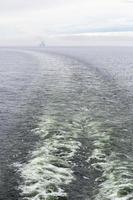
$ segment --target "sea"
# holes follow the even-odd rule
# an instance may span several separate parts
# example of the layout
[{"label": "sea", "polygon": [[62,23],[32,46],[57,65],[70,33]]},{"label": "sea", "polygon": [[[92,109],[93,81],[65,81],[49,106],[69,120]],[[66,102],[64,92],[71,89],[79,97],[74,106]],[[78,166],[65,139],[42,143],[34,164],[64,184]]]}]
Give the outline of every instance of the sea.
[{"label": "sea", "polygon": [[133,47],[97,46],[89,47],[47,47],[43,48],[35,47],[0,47],[0,200],[133,200]]}]

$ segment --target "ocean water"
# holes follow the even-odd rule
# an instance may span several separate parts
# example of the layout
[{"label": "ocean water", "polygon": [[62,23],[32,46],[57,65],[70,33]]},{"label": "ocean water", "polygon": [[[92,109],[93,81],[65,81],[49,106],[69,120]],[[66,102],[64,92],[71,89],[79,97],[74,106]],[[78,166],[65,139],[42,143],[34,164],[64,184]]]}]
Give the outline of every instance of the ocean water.
[{"label": "ocean water", "polygon": [[123,47],[97,47],[79,48],[57,48],[53,49],[25,48],[6,48],[0,49],[0,200],[133,200],[133,97],[133,48]]}]

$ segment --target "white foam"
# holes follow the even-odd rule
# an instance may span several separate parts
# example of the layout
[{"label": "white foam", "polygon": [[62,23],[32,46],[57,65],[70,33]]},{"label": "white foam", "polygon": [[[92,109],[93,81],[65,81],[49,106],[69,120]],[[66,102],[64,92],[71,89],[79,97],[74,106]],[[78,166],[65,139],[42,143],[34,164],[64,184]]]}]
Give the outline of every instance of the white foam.
[{"label": "white foam", "polygon": [[[22,165],[17,164],[21,176],[24,182],[18,187],[22,192],[22,196],[29,200],[33,200],[48,199],[51,197],[67,196],[62,186],[70,183],[74,179],[73,174],[72,168],[72,164],[71,160],[77,150],[80,146],[80,143],[75,140],[77,132],[70,131],[73,125],[68,124],[67,122],[59,126],[59,122],[50,118],[46,120],[41,122],[37,129],[33,130],[36,134],[40,136],[40,142],[38,142],[36,149],[31,153],[30,160]],[[67,127],[69,130],[65,134],[60,131]],[[52,129],[53,133],[51,134]]]},{"label": "white foam", "polygon": [[[89,163],[92,159],[96,161],[91,164],[91,166],[95,168],[97,170],[99,170],[103,172],[102,179],[104,180],[100,185],[99,193],[95,196],[95,200],[107,199],[110,200],[127,200],[132,197],[133,199],[133,182],[131,170],[133,165],[132,159],[130,157],[129,159],[127,155],[123,155],[129,160],[127,161],[123,161],[119,159],[119,155],[114,152],[110,150],[110,154],[107,154],[106,151],[110,144],[112,133],[113,135],[113,130],[106,128],[106,132],[102,132],[100,128],[105,126],[103,124],[98,122],[98,123],[95,122],[90,124],[90,129],[93,133],[91,137],[95,139],[93,141],[94,149],[91,156],[87,160]],[[130,178],[130,179],[126,176],[127,174]],[[99,179],[95,180],[99,182]]]}]

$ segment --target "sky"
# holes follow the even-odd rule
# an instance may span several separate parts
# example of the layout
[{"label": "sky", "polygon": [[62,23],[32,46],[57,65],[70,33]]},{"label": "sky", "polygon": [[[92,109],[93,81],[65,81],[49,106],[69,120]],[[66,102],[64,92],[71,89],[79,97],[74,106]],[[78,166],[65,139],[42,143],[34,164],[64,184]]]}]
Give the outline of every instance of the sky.
[{"label": "sky", "polygon": [[133,0],[0,0],[0,46],[7,45],[39,45],[41,40],[45,41],[46,45],[95,45],[108,44],[112,45],[116,44],[123,45],[133,45]]}]

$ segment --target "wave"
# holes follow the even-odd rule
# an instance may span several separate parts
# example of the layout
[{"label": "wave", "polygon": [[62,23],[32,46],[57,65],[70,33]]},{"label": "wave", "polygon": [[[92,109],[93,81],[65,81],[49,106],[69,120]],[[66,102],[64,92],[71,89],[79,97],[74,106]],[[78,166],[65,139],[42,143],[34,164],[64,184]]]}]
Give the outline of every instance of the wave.
[{"label": "wave", "polygon": [[[99,200],[129,200],[133,199],[133,183],[132,170],[133,162],[132,157],[128,154],[127,149],[121,152],[121,145],[125,147],[129,145],[129,138],[124,138],[127,136],[127,132],[123,128],[123,124],[127,116],[126,114],[121,116],[125,105],[123,107],[123,102],[116,99],[114,94],[116,94],[118,89],[115,84],[111,86],[111,81],[103,80],[104,76],[101,76],[94,71],[88,70],[87,66],[75,62],[75,66],[71,59],[64,63],[64,60],[56,57],[51,61],[47,60],[48,69],[45,69],[45,80],[48,73],[48,81],[45,82],[49,92],[46,113],[42,118],[36,129],[32,130],[34,134],[38,135],[39,139],[34,151],[30,153],[27,163],[21,164],[16,164],[22,180],[23,180],[19,187],[23,199],[30,200],[62,200],[66,200],[68,194],[65,189],[67,185],[71,186],[72,181],[76,184],[74,173],[75,164],[73,159],[78,151],[83,145],[79,138],[83,137],[89,140],[87,148],[85,159],[89,154],[89,158],[85,161],[88,163],[87,167],[89,167],[96,170],[93,172],[100,172],[92,182],[97,182],[98,188],[93,188],[93,195],[92,199]],[[42,54],[39,54],[39,61],[43,66],[45,62]],[[89,178],[86,188],[89,190]],[[120,113],[115,111],[117,106]],[[50,117],[47,113],[51,113]],[[129,124],[125,124],[126,128]],[[121,144],[120,149],[118,144]],[[83,170],[84,166],[80,169]]]},{"label": "wave", "polygon": [[30,200],[47,199],[55,199],[61,197],[66,197],[67,195],[63,189],[63,185],[67,185],[74,179],[73,175],[72,164],[71,160],[74,155],[79,147],[80,147],[80,143],[73,138],[77,138],[77,133],[72,130],[72,124],[67,122],[61,123],[57,120],[49,118],[39,124],[39,127],[32,131],[40,137],[40,141],[37,145],[36,149],[31,153],[29,161],[25,164],[19,165],[19,171],[23,180],[23,184],[20,185],[19,188],[22,192],[22,196],[26,199]]},{"label": "wave", "polygon": [[132,171],[133,161],[131,156],[130,158],[127,154],[121,153],[117,153],[113,150],[113,146],[117,144],[114,142],[118,139],[120,144],[123,139],[124,138],[119,138],[119,135],[115,136],[115,128],[109,127],[104,123],[95,122],[95,123],[90,124],[90,129],[93,133],[91,137],[93,138],[93,142],[94,150],[93,149],[92,154],[89,158],[88,161],[92,167],[96,169],[97,170],[102,172],[102,177],[99,178],[95,181],[99,182],[99,190],[97,195],[95,195],[94,199],[97,200],[131,200],[133,197],[133,169]]}]

